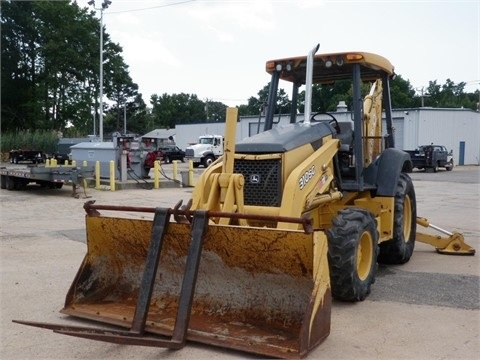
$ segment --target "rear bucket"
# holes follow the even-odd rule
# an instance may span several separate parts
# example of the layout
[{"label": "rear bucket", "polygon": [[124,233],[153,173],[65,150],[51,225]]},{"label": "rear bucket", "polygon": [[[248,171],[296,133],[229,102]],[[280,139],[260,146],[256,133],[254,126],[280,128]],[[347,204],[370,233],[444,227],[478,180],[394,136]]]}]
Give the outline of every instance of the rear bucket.
[{"label": "rear bucket", "polygon": [[[202,250],[199,256],[198,269],[185,331],[188,340],[279,358],[298,358],[304,356],[328,336],[330,329],[331,298],[327,259],[327,240],[323,232],[315,231],[309,234],[301,231],[218,225],[212,223],[205,227]],[[87,244],[88,251],[67,295],[62,313],[128,328],[132,327],[146,269],[146,261],[152,240],[152,221],[95,215],[86,215]],[[190,223],[169,222],[163,234],[161,249],[149,305],[144,322],[144,332],[172,337],[178,312],[182,306],[179,301],[186,265],[192,236]]]}]

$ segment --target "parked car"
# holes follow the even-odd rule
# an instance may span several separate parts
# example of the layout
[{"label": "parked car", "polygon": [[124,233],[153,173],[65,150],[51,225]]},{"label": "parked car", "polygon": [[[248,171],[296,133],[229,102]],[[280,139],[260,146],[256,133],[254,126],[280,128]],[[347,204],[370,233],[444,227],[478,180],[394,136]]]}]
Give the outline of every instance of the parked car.
[{"label": "parked car", "polygon": [[179,160],[184,163],[185,152],[175,145],[162,145],[158,147],[158,151],[161,151],[163,155],[163,161],[166,163],[170,163],[174,160]]}]

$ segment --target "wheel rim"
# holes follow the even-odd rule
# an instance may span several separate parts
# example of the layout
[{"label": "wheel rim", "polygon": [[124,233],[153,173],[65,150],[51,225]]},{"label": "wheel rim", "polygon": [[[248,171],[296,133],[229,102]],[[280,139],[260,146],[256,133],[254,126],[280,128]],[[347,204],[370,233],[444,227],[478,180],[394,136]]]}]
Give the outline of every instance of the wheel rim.
[{"label": "wheel rim", "polygon": [[358,276],[362,281],[366,279],[370,273],[372,265],[373,249],[373,243],[371,235],[369,232],[365,231],[361,236],[357,250],[357,272]]},{"label": "wheel rim", "polygon": [[411,233],[412,217],[411,204],[411,200],[409,196],[407,195],[404,200],[403,219],[403,226],[404,240],[405,242],[409,242]]}]

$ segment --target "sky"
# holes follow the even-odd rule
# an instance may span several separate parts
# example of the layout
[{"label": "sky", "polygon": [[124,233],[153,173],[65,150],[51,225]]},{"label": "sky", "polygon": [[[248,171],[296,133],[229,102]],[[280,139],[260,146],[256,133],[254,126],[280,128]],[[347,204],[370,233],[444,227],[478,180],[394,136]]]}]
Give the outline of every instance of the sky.
[{"label": "sky", "polygon": [[[395,1],[285,0],[112,0],[111,4],[103,13],[103,22],[113,42],[120,44],[133,81],[137,84],[145,102],[149,105],[151,95],[187,93],[196,95],[203,101],[218,101],[230,106],[244,104],[271,80],[265,69],[266,60],[305,55],[317,44],[321,44],[318,53],[353,51],[363,51],[376,53],[385,57],[395,66],[395,71],[419,92],[433,80],[442,86],[448,78],[455,83],[466,82],[465,92],[473,92],[480,87],[480,0],[436,1],[399,0]],[[93,8],[87,4],[88,0],[77,0],[78,6]],[[96,0],[95,7],[100,8],[103,0]],[[288,95],[291,87],[285,87]],[[95,14],[100,19],[100,10]]]}]

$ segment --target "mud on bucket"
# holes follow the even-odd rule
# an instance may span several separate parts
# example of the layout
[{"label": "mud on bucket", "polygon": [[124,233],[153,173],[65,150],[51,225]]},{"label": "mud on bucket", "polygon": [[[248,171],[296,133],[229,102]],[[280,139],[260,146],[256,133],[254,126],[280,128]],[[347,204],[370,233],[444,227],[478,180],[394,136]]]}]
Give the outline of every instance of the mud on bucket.
[{"label": "mud on bucket", "polygon": [[[327,258],[327,241],[323,232],[281,231],[275,229],[218,225],[205,223],[195,282],[190,291],[193,295],[192,302],[184,309],[182,284],[193,261],[190,255],[196,237],[195,218],[192,224],[168,222],[163,232],[160,255],[152,282],[151,300],[146,310],[144,330],[151,337],[172,336],[179,313],[188,313],[184,337],[188,340],[269,356],[284,358],[301,358],[328,336],[330,329],[330,312],[331,302]],[[67,295],[63,313],[132,329],[144,289],[142,279],[152,265],[145,265],[149,255],[152,235],[152,221],[146,220],[87,215],[86,220],[88,252]]]}]

